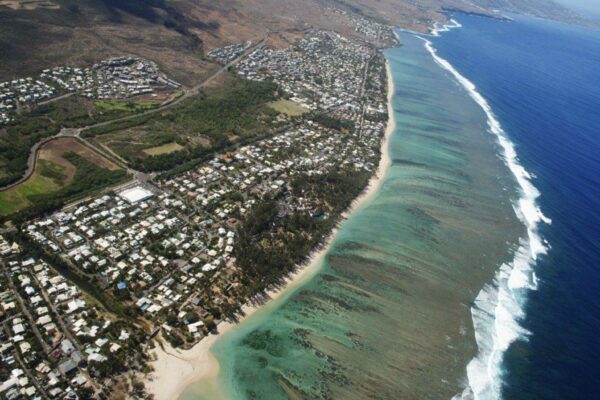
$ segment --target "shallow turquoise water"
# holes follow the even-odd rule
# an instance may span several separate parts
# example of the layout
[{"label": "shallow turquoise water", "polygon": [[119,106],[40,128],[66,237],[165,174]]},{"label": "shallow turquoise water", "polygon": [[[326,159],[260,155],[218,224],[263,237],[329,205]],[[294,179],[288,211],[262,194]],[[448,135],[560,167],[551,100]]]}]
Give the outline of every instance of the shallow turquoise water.
[{"label": "shallow turquoise water", "polygon": [[[317,275],[269,308],[247,320],[217,343],[213,351],[221,364],[221,373],[213,384],[221,388],[219,396],[234,399],[334,398],[345,399],[450,398],[464,386],[466,364],[476,353],[470,310],[471,303],[485,283],[491,281],[498,266],[509,259],[523,228],[516,218],[510,202],[515,193],[514,183],[499,157],[497,145],[486,131],[486,118],[481,110],[444,70],[435,64],[419,39],[409,35],[402,35],[403,47],[386,51],[386,56],[391,64],[395,88],[393,103],[397,126],[390,143],[391,166],[380,189],[366,206],[351,216],[342,226]],[[202,382],[191,387],[181,398],[188,400],[215,397],[214,386]]]}]

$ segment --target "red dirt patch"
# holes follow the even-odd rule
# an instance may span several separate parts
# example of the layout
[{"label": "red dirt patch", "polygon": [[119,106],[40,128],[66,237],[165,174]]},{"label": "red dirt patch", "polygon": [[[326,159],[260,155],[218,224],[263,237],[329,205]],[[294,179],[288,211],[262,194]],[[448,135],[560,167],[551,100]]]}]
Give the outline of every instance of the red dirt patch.
[{"label": "red dirt patch", "polygon": [[62,157],[67,152],[73,152],[102,168],[113,170],[119,169],[118,166],[101,155],[84,145],[75,138],[69,137],[61,137],[53,140],[44,145],[39,151],[38,155],[38,159],[42,159],[47,160],[65,167],[64,172],[66,176],[65,185],[71,183],[74,177],[76,170],[75,166]]}]

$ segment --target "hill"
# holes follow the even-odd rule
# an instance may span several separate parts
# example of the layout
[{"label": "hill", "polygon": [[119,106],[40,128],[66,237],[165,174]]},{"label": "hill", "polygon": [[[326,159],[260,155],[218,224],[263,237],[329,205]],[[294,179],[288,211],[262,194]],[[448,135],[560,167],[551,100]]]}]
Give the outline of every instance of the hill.
[{"label": "hill", "polygon": [[551,0],[530,0],[516,3],[503,0],[477,0],[473,3],[462,0],[377,0],[225,0],[217,2],[209,0],[139,0],[133,1],[111,0],[0,0],[0,81],[37,73],[42,69],[59,65],[89,65],[101,59],[117,55],[133,55],[156,61],[167,74],[185,85],[192,85],[202,80],[214,66],[202,57],[206,50],[228,44],[261,38],[269,30],[293,34],[309,27],[334,29],[346,34],[357,34],[347,17],[331,12],[333,8],[373,18],[418,31],[425,31],[436,21],[445,20],[444,10],[457,10],[492,15],[495,8],[573,22],[584,20]]}]

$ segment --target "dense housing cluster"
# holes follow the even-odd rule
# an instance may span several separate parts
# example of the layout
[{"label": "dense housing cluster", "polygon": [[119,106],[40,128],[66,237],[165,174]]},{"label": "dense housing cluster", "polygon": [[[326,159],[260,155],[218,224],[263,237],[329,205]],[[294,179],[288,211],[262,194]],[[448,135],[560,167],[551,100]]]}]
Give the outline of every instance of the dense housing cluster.
[{"label": "dense housing cluster", "polygon": [[[387,117],[384,58],[372,47],[331,32],[313,32],[285,50],[259,49],[240,62],[239,73],[253,80],[274,80],[286,94],[287,102],[306,112],[291,119],[274,133],[205,160],[185,172],[131,183],[117,190],[80,201],[47,216],[28,221],[19,228],[18,240],[28,243],[24,249],[8,240],[0,239],[3,343],[0,353],[8,366],[1,372],[0,397],[10,393],[27,398],[76,396],[103,391],[109,380],[128,370],[142,370],[145,357],[134,351],[159,331],[174,346],[188,347],[205,337],[220,320],[233,316],[243,303],[286,275],[317,246],[376,170]],[[115,59],[93,66],[94,75],[115,84],[94,85],[94,97],[106,87],[111,96],[118,96],[124,81],[139,79],[151,86],[157,69],[149,62]],[[68,72],[55,78],[70,86],[73,76],[86,76],[86,70]],[[246,44],[224,51],[214,51],[214,57],[228,57]],[[76,90],[87,93],[85,77]]]},{"label": "dense housing cluster", "polygon": [[373,53],[367,45],[349,40],[334,32],[317,31],[298,41],[296,45],[285,49],[258,48],[238,65],[238,73],[248,79],[257,80],[271,79],[291,95],[291,99],[311,110],[319,108],[328,109],[343,107],[358,107],[365,68]]},{"label": "dense housing cluster", "polygon": [[247,41],[245,42],[239,43],[220,48],[216,48],[208,52],[207,55],[220,63],[225,65],[229,63],[238,57],[246,50],[252,46],[252,41]]},{"label": "dense housing cluster", "polygon": [[102,315],[93,305],[88,303],[82,291],[45,262],[32,256],[14,243],[9,250],[3,250],[3,273],[0,277],[0,300],[2,324],[0,350],[2,383],[0,387],[0,395],[7,399],[20,398],[85,398],[99,388],[99,384],[106,378],[105,372],[115,365],[103,365],[116,357],[124,357],[129,345],[129,333],[127,328]]},{"label": "dense housing cluster", "polygon": [[384,127],[382,122],[369,125],[360,135],[358,131],[350,133],[324,127],[314,121],[307,121],[298,128],[220,156],[192,171],[158,182],[158,187],[136,186],[111,195],[105,195],[30,223],[25,229],[30,238],[53,254],[64,254],[71,265],[83,274],[95,277],[98,283],[111,289],[118,297],[130,300],[144,314],[152,318],[159,316],[163,310],[177,309],[177,319],[194,340],[202,337],[209,311],[225,303],[234,304],[237,298],[229,298],[228,291],[239,285],[241,273],[233,258],[238,223],[259,202],[267,196],[280,197],[281,217],[302,212],[314,218],[327,216],[322,198],[307,196],[296,197],[292,193],[292,183],[297,175],[318,176],[344,167],[372,172],[378,157],[378,147]]},{"label": "dense housing cluster", "polygon": [[23,105],[37,103],[54,97],[59,92],[56,88],[39,79],[35,80],[30,77],[3,82],[0,83],[0,126],[8,123],[13,120],[13,116]]},{"label": "dense housing cluster", "polygon": [[333,12],[337,14],[342,15],[350,20],[354,25],[356,32],[361,34],[370,39],[382,44],[385,44],[389,46],[397,46],[399,43],[396,35],[393,30],[389,25],[377,22],[357,14],[351,13],[338,9],[332,9]]},{"label": "dense housing cluster", "polygon": [[141,58],[129,57],[118,57],[102,61],[89,68],[82,68],[63,66],[45,70],[36,78],[29,77],[0,83],[0,126],[12,122],[15,113],[26,107],[30,107],[40,102],[51,99],[62,94],[76,93],[82,96],[92,99],[122,99],[145,94],[150,94],[159,89],[171,89],[180,88],[179,84],[161,73],[156,63]]}]

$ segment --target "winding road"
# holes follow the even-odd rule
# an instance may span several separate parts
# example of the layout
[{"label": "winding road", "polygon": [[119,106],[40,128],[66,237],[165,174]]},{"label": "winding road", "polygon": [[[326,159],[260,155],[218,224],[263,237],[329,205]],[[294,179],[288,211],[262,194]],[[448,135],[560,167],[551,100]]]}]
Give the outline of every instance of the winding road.
[{"label": "winding road", "polygon": [[[6,191],[19,185],[29,179],[33,174],[35,170],[38,154],[41,147],[51,141],[61,137],[76,137],[89,147],[93,148],[98,154],[104,155],[105,151],[101,149],[81,136],[81,132],[94,128],[108,125],[112,123],[130,120],[135,118],[160,112],[174,107],[189,98],[199,94],[201,89],[211,83],[231,67],[237,64],[240,60],[253,51],[264,46],[270,35],[277,32],[273,31],[269,31],[261,41],[251,46],[233,60],[219,68],[218,70],[196,86],[188,89],[184,88],[181,96],[170,102],[153,109],[144,112],[126,116],[79,128],[64,128],[56,135],[42,139],[31,147],[27,163],[27,168],[21,178],[14,182],[0,188],[0,192]],[[128,169],[135,177],[140,172],[128,168]],[[110,160],[115,157],[109,157]]]}]

